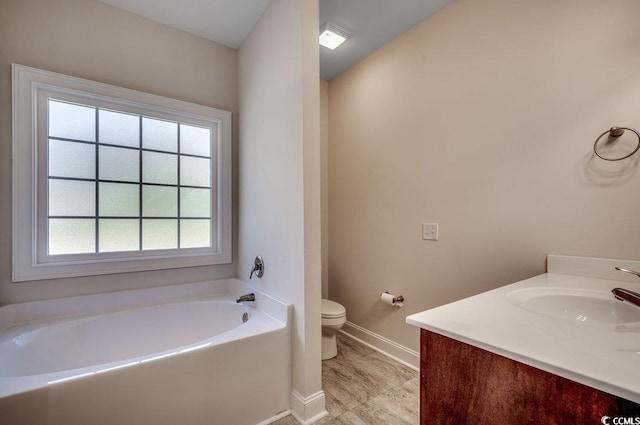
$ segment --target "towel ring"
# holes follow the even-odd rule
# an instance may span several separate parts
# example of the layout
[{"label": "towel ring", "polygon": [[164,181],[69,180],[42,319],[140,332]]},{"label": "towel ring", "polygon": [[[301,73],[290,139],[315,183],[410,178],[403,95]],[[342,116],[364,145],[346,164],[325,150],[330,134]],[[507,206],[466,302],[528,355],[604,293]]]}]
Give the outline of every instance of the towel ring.
[{"label": "towel ring", "polygon": [[[612,128],[602,133],[596,140],[594,144],[594,151],[597,156],[602,159],[608,161],[619,161],[630,157],[636,153],[640,148],[640,133],[632,128],[624,127],[610,127]],[[609,158],[602,155],[598,150],[598,144],[603,137],[608,134],[611,138],[617,138],[623,135],[626,130],[632,131],[638,139],[638,142],[634,150],[630,153],[624,156],[616,158]]]}]

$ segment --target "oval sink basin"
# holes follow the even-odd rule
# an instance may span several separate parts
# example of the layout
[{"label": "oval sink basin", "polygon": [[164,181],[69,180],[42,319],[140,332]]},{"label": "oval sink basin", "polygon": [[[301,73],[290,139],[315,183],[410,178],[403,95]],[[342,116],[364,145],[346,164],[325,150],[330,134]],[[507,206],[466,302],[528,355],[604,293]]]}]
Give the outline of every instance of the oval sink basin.
[{"label": "oval sink basin", "polygon": [[507,294],[508,300],[519,307],[538,314],[586,324],[617,324],[640,322],[640,308],[615,299],[610,292],[586,290],[569,288],[544,288],[528,288],[515,290]]}]

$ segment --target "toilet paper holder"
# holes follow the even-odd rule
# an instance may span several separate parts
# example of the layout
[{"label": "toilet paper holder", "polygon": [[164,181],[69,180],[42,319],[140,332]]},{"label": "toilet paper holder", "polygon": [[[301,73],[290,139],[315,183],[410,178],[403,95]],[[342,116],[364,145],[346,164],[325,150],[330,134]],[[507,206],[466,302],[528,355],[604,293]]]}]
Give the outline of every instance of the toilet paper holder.
[{"label": "toilet paper holder", "polygon": [[381,299],[385,298],[389,298],[387,297],[383,297],[382,295],[387,294],[392,296],[391,304],[393,305],[402,306],[402,304],[405,300],[405,298],[401,295],[393,295],[391,294],[387,291],[386,291],[382,294],[381,294]]}]

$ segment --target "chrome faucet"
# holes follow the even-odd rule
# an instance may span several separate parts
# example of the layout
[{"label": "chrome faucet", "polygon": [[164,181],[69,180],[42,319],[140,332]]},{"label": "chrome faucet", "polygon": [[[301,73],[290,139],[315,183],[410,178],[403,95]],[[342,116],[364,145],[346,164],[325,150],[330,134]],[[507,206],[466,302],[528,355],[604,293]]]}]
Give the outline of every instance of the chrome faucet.
[{"label": "chrome faucet", "polygon": [[612,290],[612,292],[615,298],[621,301],[626,301],[640,308],[640,294],[632,291],[621,288],[616,288]]},{"label": "chrome faucet", "polygon": [[241,296],[237,298],[236,302],[239,303],[250,301],[252,302],[255,301],[255,295],[254,293],[250,293]]},{"label": "chrome faucet", "polygon": [[623,268],[617,267],[618,266],[614,267],[616,270],[620,271],[634,275],[638,277],[640,277],[640,272],[635,271]]},{"label": "chrome faucet", "polygon": [[[640,293],[639,293],[622,288],[613,288],[612,292],[615,298],[621,301],[625,301],[630,303],[640,308]],[[616,266],[615,268],[616,270],[635,275],[640,278],[640,272],[635,271],[622,268]]]},{"label": "chrome faucet", "polygon": [[251,279],[254,274],[255,273],[258,278],[262,278],[264,274],[264,261],[262,257],[258,255],[259,256],[256,256],[254,261],[254,265],[250,273],[250,275],[249,279]]}]

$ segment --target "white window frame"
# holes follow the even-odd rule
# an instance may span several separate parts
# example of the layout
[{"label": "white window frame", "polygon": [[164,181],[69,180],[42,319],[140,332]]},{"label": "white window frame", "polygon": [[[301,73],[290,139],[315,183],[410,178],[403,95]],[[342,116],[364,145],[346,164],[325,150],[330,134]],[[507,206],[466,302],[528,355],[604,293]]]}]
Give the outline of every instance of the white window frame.
[{"label": "white window frame", "polygon": [[[13,281],[24,281],[200,266],[232,263],[231,128],[231,112],[51,72],[12,64],[13,100]],[[155,117],[171,117],[185,123],[207,120],[217,126],[218,134],[212,148],[212,155],[217,161],[211,166],[215,173],[212,177],[212,205],[217,207],[212,212],[211,227],[217,226],[217,247],[163,250],[107,255],[67,255],[49,256],[43,246],[46,242],[46,231],[43,227],[41,210],[47,209],[46,198],[43,194],[42,182],[46,180],[46,160],[42,161],[41,139],[46,136],[46,117],[39,115],[39,104],[52,93],[89,99],[93,105],[103,102],[112,105],[121,105],[124,111],[133,111]]]}]

